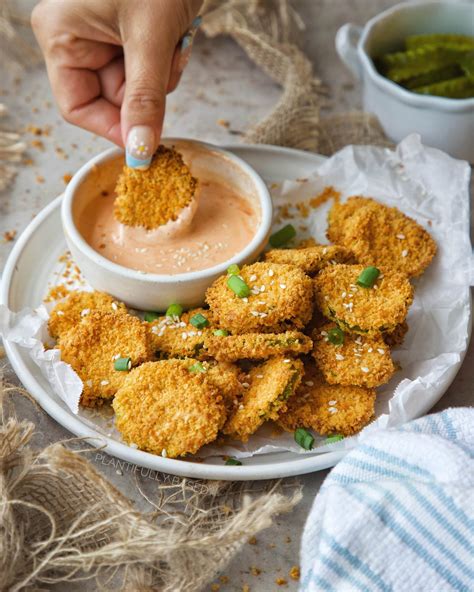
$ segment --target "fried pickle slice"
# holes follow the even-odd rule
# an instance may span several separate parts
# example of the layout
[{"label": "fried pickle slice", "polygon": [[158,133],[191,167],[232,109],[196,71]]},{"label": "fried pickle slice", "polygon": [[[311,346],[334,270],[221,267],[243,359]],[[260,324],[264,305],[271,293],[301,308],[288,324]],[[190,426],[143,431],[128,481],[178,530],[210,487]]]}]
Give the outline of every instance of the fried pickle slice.
[{"label": "fried pickle slice", "polygon": [[399,323],[403,323],[413,299],[413,289],[405,273],[383,270],[372,288],[367,288],[357,285],[357,279],[365,267],[361,265],[333,265],[322,270],[314,280],[316,302],[322,313],[329,319],[335,322],[345,331],[369,336],[373,336],[393,331]]},{"label": "fried pickle slice", "polygon": [[181,155],[175,149],[165,147],[161,145],[156,152],[148,170],[139,170],[125,166],[117,182],[116,190],[117,197],[114,204],[114,216],[121,223],[128,226],[141,226],[148,230],[156,229],[170,221],[176,220],[183,209],[190,204],[195,194],[198,182],[191,174]]},{"label": "fried pickle slice", "polygon": [[285,431],[293,431],[299,428],[312,429],[322,435],[339,434],[345,436],[349,436],[358,432],[373,419],[376,394],[375,390],[357,386],[329,385],[316,369],[313,364],[305,366],[305,375],[297,391],[290,399],[286,410],[279,415],[277,422]]},{"label": "fried pickle slice", "polygon": [[382,336],[371,337],[347,333],[343,334],[343,343],[336,345],[330,341],[331,332],[337,325],[333,323],[328,323],[313,333],[314,348],[312,354],[317,366],[328,384],[337,384],[347,386],[360,386],[368,388],[373,388],[388,382],[395,371],[395,367],[390,354],[390,350]]},{"label": "fried pickle slice", "polygon": [[131,371],[117,393],[112,404],[114,409],[116,426],[125,441],[143,450],[173,458],[195,453],[204,445],[215,440],[226,416],[225,406],[217,388],[211,382],[205,373],[191,371],[182,360],[163,360],[144,364]]},{"label": "fried pickle slice", "polygon": [[[185,312],[179,317],[164,316],[159,318],[152,322],[147,324],[150,334],[150,339],[152,347],[158,357],[183,357],[196,358],[202,360],[210,357],[205,348],[205,343],[208,336],[212,334],[213,328],[215,325],[211,311],[202,308],[198,308]],[[197,315],[201,315],[209,323],[207,326],[199,328],[191,324],[191,320]]]},{"label": "fried pickle slice", "polygon": [[94,291],[90,292],[84,291],[73,291],[65,299],[58,302],[53,309],[50,314],[48,325],[49,332],[52,337],[57,339],[76,326],[86,316],[92,311],[115,312],[127,312],[125,305],[104,292]]},{"label": "fried pickle slice", "polygon": [[[373,265],[405,273],[410,277],[420,276],[430,264],[437,251],[436,243],[431,236],[421,225],[394,207],[389,207],[370,198],[350,198],[345,204],[338,206],[340,216],[341,209],[348,207],[352,213],[344,218],[344,223],[338,222],[335,227],[342,226],[336,232],[339,236],[340,242],[353,250],[358,261],[366,266]],[[357,209],[353,211],[351,201],[354,199],[357,205]]]},{"label": "fried pickle slice", "polygon": [[230,416],[223,429],[224,433],[244,442],[267,420],[276,419],[281,411],[285,410],[289,399],[299,385],[303,372],[303,364],[300,360],[281,357],[275,357],[251,369],[247,382],[242,385],[246,387],[238,406]]},{"label": "fried pickle slice", "polygon": [[113,312],[92,311],[76,326],[61,337],[60,346],[61,360],[71,365],[83,382],[83,389],[81,397],[81,405],[91,407],[100,405],[107,399],[111,399],[124,382],[127,376],[127,372],[114,370],[115,359],[129,357],[133,367],[152,359],[152,354],[146,329],[139,319],[128,314]]},{"label": "fried pickle slice", "polygon": [[353,253],[350,250],[344,247],[336,245],[318,245],[313,247],[290,249],[273,249],[265,253],[265,261],[273,263],[289,264],[297,267],[310,276],[314,276],[326,266],[336,263],[356,263]]},{"label": "fried pickle slice", "polygon": [[262,333],[251,333],[240,335],[218,336],[213,336],[207,337],[206,342],[207,353],[212,357],[220,361],[225,361],[230,362],[245,359],[265,359],[277,355],[291,355],[308,353],[312,347],[312,342],[309,337],[300,332],[294,331],[287,331],[279,334],[270,333],[266,334]]},{"label": "fried pickle slice", "polygon": [[206,299],[216,320],[220,326],[234,334],[257,333],[276,333],[287,330],[303,328],[311,317],[313,304],[313,288],[311,280],[304,272],[292,266],[265,262],[260,262],[242,267],[240,275],[250,289],[249,297],[240,298],[227,286],[228,276],[221,276],[207,290]]}]

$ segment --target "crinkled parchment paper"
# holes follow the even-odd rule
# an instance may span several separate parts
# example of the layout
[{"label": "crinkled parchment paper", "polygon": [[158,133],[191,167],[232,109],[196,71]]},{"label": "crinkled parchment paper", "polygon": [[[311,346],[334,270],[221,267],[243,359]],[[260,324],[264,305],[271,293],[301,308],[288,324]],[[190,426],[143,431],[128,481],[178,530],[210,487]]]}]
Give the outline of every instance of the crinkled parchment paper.
[{"label": "crinkled parchment paper", "polygon": [[[289,180],[271,189],[276,208],[314,197],[330,185],[340,192],[343,200],[352,195],[370,196],[390,206],[395,206],[427,228],[438,244],[438,255],[425,274],[415,281],[415,299],[408,316],[409,330],[403,345],[392,353],[401,366],[390,382],[378,390],[375,421],[367,428],[396,426],[424,412],[438,400],[443,383],[460,362],[467,347],[470,333],[470,284],[474,278],[469,230],[469,182],[470,168],[466,162],[457,161],[440,151],[422,146],[417,135],[410,135],[394,151],[372,147],[347,147],[326,161],[304,180]],[[82,420],[100,433],[121,439],[113,427],[113,417],[104,417],[101,412],[78,409],[81,381],[71,368],[60,360],[58,350],[44,349],[43,341],[47,340],[47,308],[41,307],[35,311],[27,310],[17,314],[0,307],[0,336],[27,349],[51,385],[52,391],[66,403],[73,413],[79,413]],[[238,457],[288,450],[303,454],[307,453],[294,443],[292,434],[275,434],[274,426],[266,425],[245,444],[237,443],[223,447],[210,445],[200,450],[199,457],[204,458],[226,454]],[[326,215],[332,203],[328,201],[304,219],[292,218],[291,223],[309,228],[306,234],[325,244]],[[354,446],[357,436],[328,446],[316,447],[315,452]],[[323,438],[316,438],[316,446],[322,443]]]}]

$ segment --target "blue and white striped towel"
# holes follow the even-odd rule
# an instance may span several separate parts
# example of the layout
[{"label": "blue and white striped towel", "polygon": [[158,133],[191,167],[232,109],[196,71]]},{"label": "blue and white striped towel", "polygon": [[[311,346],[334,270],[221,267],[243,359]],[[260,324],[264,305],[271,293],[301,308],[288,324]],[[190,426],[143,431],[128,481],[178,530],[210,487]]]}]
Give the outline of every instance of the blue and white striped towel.
[{"label": "blue and white striped towel", "polygon": [[398,429],[376,430],[361,434],[360,444],[343,459],[329,474],[316,498],[304,530],[301,555],[302,570],[300,592],[332,591],[424,592],[474,591],[474,409],[452,409],[411,422]]}]

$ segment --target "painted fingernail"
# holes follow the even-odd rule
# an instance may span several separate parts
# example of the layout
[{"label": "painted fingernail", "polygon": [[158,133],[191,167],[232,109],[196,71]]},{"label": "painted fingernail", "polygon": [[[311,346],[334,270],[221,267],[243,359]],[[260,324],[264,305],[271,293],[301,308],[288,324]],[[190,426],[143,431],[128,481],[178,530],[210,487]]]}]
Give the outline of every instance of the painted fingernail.
[{"label": "painted fingernail", "polygon": [[126,162],[127,166],[140,170],[146,170],[149,166],[152,160],[154,144],[154,132],[152,128],[148,126],[140,125],[132,127],[128,134],[126,146]]},{"label": "painted fingernail", "polygon": [[192,33],[188,33],[182,38],[181,45],[181,52],[183,53],[191,47],[193,41],[193,37],[194,37]]},{"label": "painted fingernail", "polygon": [[197,28],[199,27],[202,21],[202,18],[199,14],[192,22],[191,27],[196,29]]}]

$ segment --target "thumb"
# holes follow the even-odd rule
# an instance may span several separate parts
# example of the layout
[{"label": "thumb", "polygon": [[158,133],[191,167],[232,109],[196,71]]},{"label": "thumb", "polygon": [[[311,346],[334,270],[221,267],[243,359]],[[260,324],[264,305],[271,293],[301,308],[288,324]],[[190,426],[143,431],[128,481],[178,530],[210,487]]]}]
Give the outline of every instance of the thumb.
[{"label": "thumb", "polygon": [[160,40],[156,37],[148,40],[139,35],[138,39],[130,38],[124,46],[125,68],[125,96],[122,104],[121,117],[122,132],[124,143],[126,147],[126,164],[132,168],[147,169],[160,140],[165,110],[166,94],[174,50],[174,44],[166,43],[164,39]]}]

